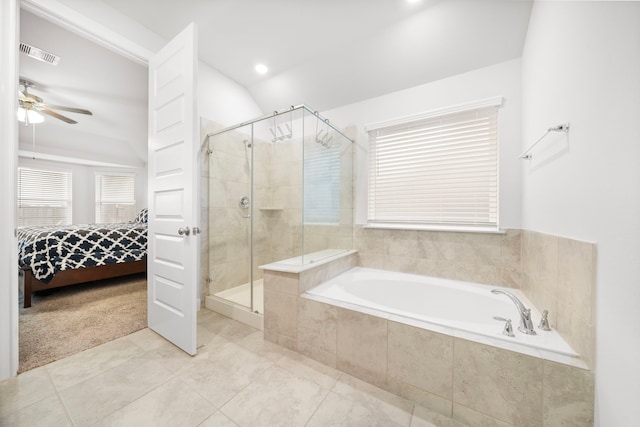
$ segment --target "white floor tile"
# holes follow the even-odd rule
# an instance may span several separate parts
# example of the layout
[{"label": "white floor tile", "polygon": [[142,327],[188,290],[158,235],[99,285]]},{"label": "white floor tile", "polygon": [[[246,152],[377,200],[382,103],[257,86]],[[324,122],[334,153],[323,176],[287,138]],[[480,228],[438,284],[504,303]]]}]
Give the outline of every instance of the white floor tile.
[{"label": "white floor tile", "polygon": [[299,377],[279,367],[272,367],[266,371],[252,383],[221,408],[221,411],[240,426],[303,426],[318,407],[329,391],[310,381]]},{"label": "white floor tile", "polygon": [[142,397],[103,419],[94,426],[99,427],[135,426],[140,427],[147,426],[152,427],[197,426],[216,411],[214,407],[190,388],[189,388],[181,379],[172,379]]},{"label": "white floor tile", "polygon": [[121,426],[170,425],[216,427],[251,426],[364,426],[463,427],[460,423],[412,404],[404,399],[299,354],[263,340],[262,332],[202,308],[198,317],[199,343],[205,344],[194,357],[188,355],[150,330],[146,329],[37,369],[0,383],[0,426],[75,425]]},{"label": "white floor tile", "polygon": [[0,410],[0,426],[23,427],[51,426],[62,427],[72,425],[64,408],[59,398],[56,394],[12,413],[6,413]]},{"label": "white floor tile", "polygon": [[0,414],[5,415],[12,413],[28,406],[43,399],[56,394],[55,388],[45,368],[41,367],[21,374],[13,378],[0,382]]},{"label": "white floor tile", "polygon": [[125,337],[114,341],[109,342],[57,361],[47,365],[46,368],[49,373],[54,384],[59,391],[89,379],[142,354],[143,350]]},{"label": "white floor tile", "polygon": [[104,372],[81,383],[70,387],[59,393],[75,425],[85,426],[91,424],[132,402],[169,379],[172,374],[157,362],[147,360],[143,358],[136,358],[123,363],[108,371]]}]

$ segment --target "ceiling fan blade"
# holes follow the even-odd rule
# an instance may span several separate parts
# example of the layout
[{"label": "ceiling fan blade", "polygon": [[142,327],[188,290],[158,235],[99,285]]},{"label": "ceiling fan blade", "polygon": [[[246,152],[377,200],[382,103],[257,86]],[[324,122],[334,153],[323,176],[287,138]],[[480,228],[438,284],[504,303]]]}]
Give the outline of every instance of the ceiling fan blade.
[{"label": "ceiling fan blade", "polygon": [[76,121],[55,112],[46,108],[39,108],[38,110],[41,112],[50,116],[58,119],[70,124],[74,124],[78,123]]},{"label": "ceiling fan blade", "polygon": [[60,106],[48,104],[44,104],[46,108],[65,111],[83,114],[90,115],[92,115],[92,112],[88,110],[84,109],[70,107]]},{"label": "ceiling fan blade", "polygon": [[20,101],[21,100],[25,100],[29,99],[23,91],[18,91]]}]

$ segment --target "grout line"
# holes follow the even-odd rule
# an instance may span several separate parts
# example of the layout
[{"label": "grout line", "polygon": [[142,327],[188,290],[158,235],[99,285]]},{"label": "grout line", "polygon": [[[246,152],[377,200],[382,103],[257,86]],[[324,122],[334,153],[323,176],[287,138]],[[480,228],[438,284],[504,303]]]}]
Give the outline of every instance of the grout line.
[{"label": "grout line", "polygon": [[332,391],[329,389],[324,389],[327,390],[326,391],[325,395],[323,398],[319,403],[307,420],[304,424],[304,426],[307,426],[308,424],[317,412],[319,409],[324,403]]},{"label": "grout line", "polygon": [[99,419],[93,422],[92,424],[95,424],[118,412],[123,410],[133,404],[139,400],[157,389],[161,387],[170,381],[174,380],[177,377],[174,375],[163,382],[154,387],[137,397],[133,400],[105,415]]},{"label": "grout line", "polygon": [[56,397],[57,397],[65,412],[65,414],[71,426],[75,426],[76,425],[73,420],[69,411],[57,387],[52,378],[50,373],[46,367],[48,365],[44,365],[45,371],[50,381],[54,388]]},{"label": "grout line", "polygon": [[455,381],[455,363],[456,347],[456,343],[457,339],[454,337],[452,337],[452,344],[451,361],[452,365],[451,372],[451,391],[450,398],[451,406],[450,417],[453,418],[454,396],[453,398],[454,393]]}]

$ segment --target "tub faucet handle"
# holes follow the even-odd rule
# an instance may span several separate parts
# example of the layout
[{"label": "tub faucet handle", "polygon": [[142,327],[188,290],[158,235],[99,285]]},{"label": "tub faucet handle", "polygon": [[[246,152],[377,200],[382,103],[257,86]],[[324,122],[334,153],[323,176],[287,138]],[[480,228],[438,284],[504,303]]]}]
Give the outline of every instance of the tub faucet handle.
[{"label": "tub faucet handle", "polygon": [[531,310],[525,306],[522,302],[517,296],[510,292],[501,288],[491,289],[491,293],[496,294],[502,294],[508,297],[516,306],[518,310],[520,318],[520,325],[518,328],[519,331],[525,334],[532,335],[536,335],[533,324],[531,318]]},{"label": "tub faucet handle", "polygon": [[551,330],[548,319],[548,310],[543,310],[542,315],[538,328],[545,331],[551,331]]},{"label": "tub faucet handle", "polygon": [[510,319],[505,318],[497,316],[492,317],[496,320],[505,322],[504,328],[502,332],[502,334],[510,337],[514,337],[515,335],[513,332],[512,324]]}]

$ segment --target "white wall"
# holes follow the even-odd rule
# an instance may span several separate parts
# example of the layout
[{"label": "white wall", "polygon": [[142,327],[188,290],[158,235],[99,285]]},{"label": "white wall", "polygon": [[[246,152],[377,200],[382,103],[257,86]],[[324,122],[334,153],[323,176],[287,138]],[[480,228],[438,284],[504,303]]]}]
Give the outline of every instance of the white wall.
[{"label": "white wall", "polygon": [[632,2],[535,2],[522,59],[523,79],[523,147],[537,138],[550,126],[567,121],[572,124],[568,139],[555,135],[542,142],[530,163],[525,163],[523,182],[523,228],[597,243],[596,352],[596,426],[636,426],[640,418],[640,333],[638,327],[638,312],[640,298],[640,4]]},{"label": "white wall", "polygon": [[20,157],[18,160],[18,166],[32,167],[55,170],[63,170],[72,172],[72,222],[75,224],[95,223],[95,176],[98,172],[102,173],[106,172],[113,173],[131,173],[135,174],[136,211],[147,207],[147,172],[146,168],[132,169],[134,168],[111,168],[90,166],[70,163],[32,159]]},{"label": "white wall", "polygon": [[205,63],[200,60],[198,71],[198,111],[199,115],[225,127],[229,126],[261,116],[263,113],[246,89]]},{"label": "white wall", "polygon": [[355,221],[359,224],[366,223],[367,165],[368,137],[364,129],[367,124],[489,98],[501,96],[506,100],[499,114],[500,174],[500,228],[520,228],[521,210],[521,164],[517,158],[521,148],[521,130],[520,126],[521,114],[521,68],[519,59],[509,61],[404,90],[323,112],[323,116],[330,119],[333,124],[342,129],[353,126],[356,128],[356,149],[354,173],[356,181],[355,186]]},{"label": "white wall", "polygon": [[17,0],[3,0],[0,4],[0,60],[0,142],[0,199],[5,203],[0,212],[0,246],[0,380],[14,376],[18,368],[18,307],[17,240],[15,232],[16,220],[16,209],[11,201],[15,200],[16,186],[16,165],[18,132],[15,111],[17,100],[16,86],[18,79],[17,46],[19,39],[19,22],[18,18],[19,8]]},{"label": "white wall", "polygon": [[85,37],[90,40],[115,51],[130,59],[144,65],[153,54],[167,42],[163,38],[101,1],[71,0],[21,0],[21,7],[43,17]]}]

